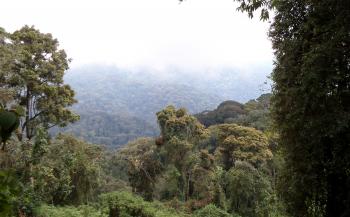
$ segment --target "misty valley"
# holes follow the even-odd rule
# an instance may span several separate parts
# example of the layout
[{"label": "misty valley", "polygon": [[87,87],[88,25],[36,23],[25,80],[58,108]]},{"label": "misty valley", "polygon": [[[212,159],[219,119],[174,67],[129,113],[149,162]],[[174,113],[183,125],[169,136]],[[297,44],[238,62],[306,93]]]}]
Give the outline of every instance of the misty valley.
[{"label": "misty valley", "polygon": [[[245,79],[239,76],[243,73],[233,69],[224,69],[207,78],[196,72],[186,72],[178,70],[173,72],[154,72],[145,70],[139,71],[129,71],[110,66],[92,65],[68,71],[64,79],[76,92],[78,103],[74,104],[73,108],[80,116],[80,120],[64,128],[55,128],[51,131],[54,136],[59,132],[71,133],[78,137],[95,144],[102,144],[115,148],[139,137],[154,137],[159,135],[159,129],[155,113],[170,105],[180,108],[185,108],[192,114],[196,114],[206,110],[214,109],[222,102],[229,99],[234,99],[241,102],[246,102],[259,96],[264,91],[269,91],[268,85],[263,82],[269,80],[260,71],[246,72],[251,74]],[[268,67],[265,71],[269,71]]]},{"label": "misty valley", "polygon": [[[9,55],[3,65],[0,118],[2,143],[0,180],[2,184],[2,197],[1,212],[9,216],[136,216],[254,216],[285,212],[276,192],[276,172],[283,165],[276,150],[276,136],[270,129],[270,95],[266,76],[258,71],[251,71],[243,76],[238,70],[225,68],[212,72],[208,71],[206,78],[200,73],[170,69],[163,73],[146,69],[130,70],[104,65],[88,65],[77,69],[66,71],[68,65],[63,51],[57,51],[54,40],[33,27],[26,26],[11,35],[3,32],[3,51],[7,50]],[[12,61],[15,46],[22,52],[33,52],[34,56],[23,56],[23,64],[30,62],[38,65],[38,69],[32,70]],[[41,53],[52,52],[52,58]],[[229,100],[231,95],[241,102]],[[52,50],[46,50],[50,43]],[[5,41],[8,36],[12,43]],[[22,46],[28,40],[32,42]]]},{"label": "misty valley", "polygon": [[4,8],[0,14],[0,217],[350,217],[350,0],[241,0],[227,1],[202,0],[96,1],[26,1],[12,0],[1,3]]}]

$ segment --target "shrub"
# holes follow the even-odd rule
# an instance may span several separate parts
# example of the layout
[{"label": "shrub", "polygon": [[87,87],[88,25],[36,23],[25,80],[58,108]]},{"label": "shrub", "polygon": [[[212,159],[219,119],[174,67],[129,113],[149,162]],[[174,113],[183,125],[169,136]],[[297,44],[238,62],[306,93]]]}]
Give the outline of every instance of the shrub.
[{"label": "shrub", "polygon": [[225,211],[218,208],[214,205],[212,204],[210,204],[201,209],[196,212],[195,211],[194,217],[240,217],[240,216],[235,214],[233,215],[230,214]]},{"label": "shrub", "polygon": [[48,205],[41,205],[36,211],[36,216],[39,217],[107,217],[107,215],[94,208],[95,207],[85,205],[76,207],[71,206],[59,207],[52,206]]}]

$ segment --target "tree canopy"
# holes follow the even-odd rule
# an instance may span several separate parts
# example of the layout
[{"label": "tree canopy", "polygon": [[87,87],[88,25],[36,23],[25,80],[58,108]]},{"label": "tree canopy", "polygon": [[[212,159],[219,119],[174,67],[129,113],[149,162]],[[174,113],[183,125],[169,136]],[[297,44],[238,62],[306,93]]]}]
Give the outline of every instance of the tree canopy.
[{"label": "tree canopy", "polygon": [[0,54],[0,61],[1,65],[0,74],[0,89],[2,94],[5,90],[11,96],[15,103],[23,108],[25,114],[21,122],[21,127],[22,135],[29,139],[35,135],[35,130],[39,125],[47,129],[57,125],[64,126],[68,123],[75,121],[80,117],[67,108],[77,102],[74,98],[74,92],[69,85],[64,84],[63,77],[70,61],[67,57],[65,51],[60,49],[58,40],[53,38],[51,34],[45,34],[40,32],[33,27],[26,26],[13,33],[6,33],[2,28],[0,32],[0,49],[5,51]]},{"label": "tree canopy", "polygon": [[296,216],[350,216],[350,176],[348,170],[350,166],[350,138],[349,134],[350,130],[350,33],[350,2],[346,0],[265,0],[252,1],[248,0],[235,0],[241,3],[239,10],[247,11],[250,17],[256,9],[273,8],[275,15],[272,22],[269,34],[272,41],[276,59],[272,77],[274,82],[272,104],[272,115],[274,119],[276,128],[280,136],[280,144],[284,151],[286,163],[284,194],[290,213]]}]

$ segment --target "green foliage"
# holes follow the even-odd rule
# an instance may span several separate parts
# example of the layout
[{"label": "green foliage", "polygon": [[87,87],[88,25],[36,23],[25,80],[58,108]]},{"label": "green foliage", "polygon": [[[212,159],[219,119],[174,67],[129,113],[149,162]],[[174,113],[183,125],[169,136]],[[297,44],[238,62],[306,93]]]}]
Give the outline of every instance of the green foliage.
[{"label": "green foliage", "polygon": [[247,113],[245,115],[241,115],[236,118],[226,122],[230,123],[234,123],[245,126],[252,127],[265,132],[271,128],[270,106],[270,101],[272,94],[268,93],[269,94],[263,94],[255,100],[251,100],[244,104],[244,109]]},{"label": "green foliage", "polygon": [[260,19],[263,20],[268,20],[269,18],[269,11],[273,8],[275,0],[234,0],[240,3],[240,6],[236,9],[243,12],[247,12],[249,17],[252,18],[253,18],[254,12],[259,9],[260,9]]},{"label": "green foliage", "polygon": [[[350,210],[349,206],[350,200],[348,193],[350,189],[349,162],[350,157],[349,140],[349,72],[349,49],[350,37],[348,33],[350,18],[348,11],[350,1],[337,1],[324,0],[320,1],[298,1],[297,5],[294,1],[276,1],[276,16],[270,32],[276,56],[276,66],[272,75],[275,82],[273,104],[273,113],[281,140],[280,143],[285,151],[286,163],[285,180],[288,193],[284,194],[291,212],[296,216],[340,216],[349,215]],[[293,28],[286,27],[293,24]]]},{"label": "green foliage", "polygon": [[[94,145],[88,144],[71,136],[61,135],[54,139],[49,139],[45,129],[38,129],[33,141],[21,142],[10,140],[9,150],[1,155],[0,167],[13,169],[16,175],[16,179],[22,187],[20,193],[12,200],[12,204],[17,211],[27,216],[31,216],[36,207],[42,202],[57,205],[77,205],[92,202],[97,200],[97,195],[101,193],[112,182],[106,174],[109,171],[104,168],[107,158],[105,158],[103,150],[99,147]],[[109,186],[109,189],[115,190],[114,186]]]},{"label": "green foliage", "polygon": [[[188,76],[181,75],[180,72],[168,72],[170,76],[174,77],[178,80],[169,79],[165,79],[160,76],[155,76],[154,72],[146,70],[136,71],[129,71],[120,69],[115,67],[90,65],[82,68],[75,68],[70,70],[65,76],[65,81],[72,86],[77,94],[78,103],[73,106],[73,110],[79,113],[81,117],[79,121],[64,128],[57,129],[60,132],[71,133],[88,141],[95,144],[104,144],[114,148],[120,147],[140,137],[153,137],[159,134],[159,130],[155,113],[170,104],[187,108],[190,113],[197,113],[205,109],[214,107],[216,103],[222,101],[224,97],[217,93],[223,93],[222,88],[222,79],[217,78],[215,88],[211,79],[207,81],[215,90],[209,90],[207,85],[197,79],[188,79]],[[196,88],[193,86],[201,86],[201,88]],[[197,80],[197,85],[192,84]],[[226,88],[232,88],[228,84]]]},{"label": "green foliage", "polygon": [[[200,157],[205,158],[204,155],[200,156],[196,151],[198,147],[199,142],[208,136],[208,132],[203,125],[198,122],[197,119],[190,115],[183,109],[176,110],[174,106],[169,106],[157,113],[158,120],[161,131],[161,141],[156,145],[158,146],[157,150],[160,156],[161,162],[165,165],[170,166],[169,168],[175,167],[179,175],[177,182],[179,191],[176,193],[178,198],[183,201],[187,201],[192,197],[197,197],[198,200],[204,199],[203,203],[206,204],[214,198],[208,194],[203,195],[206,189],[211,187],[210,181],[201,183],[207,184],[210,186],[202,186],[194,184],[197,180],[193,180],[197,177],[198,178],[204,176],[210,180],[210,168],[204,168],[201,171],[200,164]],[[203,190],[204,191],[199,192],[198,189]]]},{"label": "green foliage", "polygon": [[216,154],[226,170],[227,170],[234,166],[236,161],[245,161],[253,165],[258,168],[259,167],[266,165],[267,162],[272,159],[272,153],[268,145],[268,141],[265,135],[261,132],[253,128],[245,127],[240,126],[235,124],[223,124],[221,125],[217,125],[210,128],[213,133],[212,136],[216,137],[217,143],[217,147]]},{"label": "green foliage", "polygon": [[[250,216],[264,216],[273,211],[278,217],[282,210],[274,199],[273,178],[269,176],[274,167],[268,138],[261,132],[252,128],[229,124],[214,125],[206,129],[194,118],[186,113],[183,109],[176,110],[173,106],[169,106],[157,114],[162,135],[155,141],[151,139],[141,139],[131,143],[117,152],[116,157],[122,168],[128,168],[129,181],[134,190],[148,200],[155,199],[166,201],[177,209],[185,208],[188,212],[192,212],[212,203],[223,209],[232,213],[239,213]],[[201,149],[209,146],[212,149]],[[221,164],[225,170],[221,170]]]},{"label": "green foliage", "polygon": [[0,170],[0,215],[5,217],[10,216],[13,212],[14,208],[14,204],[20,192],[20,185],[16,178],[15,174],[12,172],[8,171]]},{"label": "green foliage", "polygon": [[38,217],[105,217],[109,216],[107,214],[103,214],[98,210],[95,208],[91,206],[84,205],[76,207],[67,206],[63,207],[57,207],[46,205],[42,204],[44,205],[42,205],[36,209],[35,216]]},{"label": "green foliage", "polygon": [[57,125],[64,126],[77,120],[78,116],[66,108],[72,105],[77,101],[74,98],[74,91],[67,85],[63,84],[63,77],[64,73],[68,68],[68,60],[64,50],[59,50],[59,45],[57,40],[52,38],[51,34],[45,34],[41,33],[33,27],[24,26],[23,28],[8,35],[8,40],[5,40],[0,43],[1,49],[5,49],[9,50],[10,54],[3,57],[3,61],[7,64],[1,66],[0,81],[0,88],[14,91],[13,100],[25,110],[25,116],[22,121],[21,128],[24,135],[29,139],[35,135],[35,130],[38,126],[42,126],[47,129]]},{"label": "green foliage", "polygon": [[116,151],[113,156],[112,160],[114,168],[113,175],[117,176],[121,179],[125,181],[128,181],[128,177],[129,165],[130,161],[139,161],[139,159],[143,156],[140,156],[144,153],[146,153],[153,152],[155,148],[154,143],[154,139],[152,138],[139,138],[135,140],[128,143],[124,146]]},{"label": "green foliage", "polygon": [[256,99],[248,101],[247,103],[243,104],[233,101],[226,101],[220,104],[215,110],[211,111],[205,111],[195,115],[198,120],[203,124],[208,127],[212,125],[227,123],[235,123],[241,125],[255,128],[259,130],[265,131],[271,126],[270,113],[269,109],[270,107],[270,103],[271,93],[263,94]]},{"label": "green foliage", "polygon": [[238,217],[240,216],[236,214],[232,215],[226,212],[225,211],[218,208],[214,205],[212,204],[210,204],[195,212],[194,217]]},{"label": "green foliage", "polygon": [[[11,168],[15,170],[22,188],[19,196],[13,186],[0,175],[0,181],[5,180],[0,193],[0,198],[4,204],[0,211],[7,212],[11,209],[16,210],[18,216],[93,216],[128,217],[135,216],[142,217],[189,216],[195,212],[194,216],[235,216],[237,212],[245,216],[278,216],[282,213],[274,193],[275,180],[270,175],[274,166],[268,140],[263,133],[255,129],[234,124],[223,124],[212,126],[208,130],[193,116],[189,115],[185,109],[177,109],[173,106],[169,106],[157,113],[160,135],[157,139],[142,138],[130,143],[125,147],[117,151],[114,155],[105,153],[100,147],[86,143],[72,136],[59,134],[55,139],[49,137],[47,130],[55,125],[63,126],[76,120],[77,116],[67,108],[75,102],[74,93],[69,86],[63,84],[63,76],[69,62],[63,50],[58,50],[58,42],[49,34],[43,34],[32,27],[26,26],[11,35],[0,29],[1,68],[0,73],[0,109],[3,113],[9,105],[15,104],[25,112],[22,121],[22,133],[26,138],[9,138],[9,151],[1,154],[0,168]],[[213,112],[209,125],[217,123],[235,122],[265,130],[268,122],[269,94],[262,96],[243,105],[234,101],[224,102]],[[116,125],[118,118],[112,120],[113,112],[108,113],[108,107],[102,107],[97,111],[98,115],[84,113],[90,117],[80,124],[86,124],[89,132],[83,131],[81,135],[103,141],[116,138],[111,135],[116,131],[123,131],[128,138],[140,134],[145,125],[130,132],[129,128],[144,122],[136,122],[128,126]],[[13,113],[5,112],[5,116],[0,116],[1,130],[8,130],[18,122],[18,117],[14,119]],[[121,189],[133,192],[121,192],[103,193]],[[154,201],[156,198],[166,203]],[[89,101],[93,108],[94,102]],[[62,208],[57,205],[67,205]]]},{"label": "green foliage", "polygon": [[100,148],[96,146],[88,144],[73,137],[64,135],[60,135],[56,139],[52,141],[48,147],[35,145],[34,144],[33,155],[35,162],[38,162],[38,155],[42,155],[40,163],[34,164],[32,170],[34,181],[33,186],[36,193],[42,197],[42,200],[56,204],[64,204],[69,203],[78,204],[94,200],[96,191],[97,191],[101,184],[101,158],[102,152]]},{"label": "green foliage", "polygon": [[314,1],[298,0],[250,1],[238,0],[241,4],[241,10],[247,11],[251,15],[253,11],[261,7],[274,6],[275,14],[270,33],[276,58],[275,67],[272,76],[275,83],[272,112],[277,130],[280,135],[280,143],[285,153],[284,189],[281,193],[283,194],[291,213],[295,216],[348,216],[350,212],[349,204],[350,200],[348,193],[350,188],[349,163],[349,122],[349,76],[350,70],[349,66],[350,20],[350,2],[346,0],[324,0]]},{"label": "green foliage", "polygon": [[206,132],[204,126],[199,123],[193,116],[187,114],[187,110],[183,109],[176,110],[174,106],[168,106],[163,110],[157,113],[158,122],[161,132],[162,138],[166,141],[171,141],[172,137],[176,137],[181,140],[185,140],[186,141],[191,142],[195,141],[204,136]]},{"label": "green foliage", "polygon": [[128,143],[125,147],[119,150],[116,154],[114,158],[114,164],[119,164],[120,172],[126,173],[133,192],[136,192],[144,196],[146,199],[151,200],[153,197],[153,192],[156,176],[160,174],[162,167],[161,163],[159,162],[157,154],[155,152],[156,147],[153,139],[149,138],[140,138],[133,142]]},{"label": "green foliage", "polygon": [[164,169],[164,172],[160,175],[162,176],[157,177],[156,184],[154,195],[156,199],[163,201],[168,200],[172,198],[178,198],[181,193],[181,189],[179,189],[181,174],[179,170],[173,165],[169,165],[168,167]]},{"label": "green foliage", "polygon": [[[74,109],[79,112],[80,120],[75,123],[63,128],[54,128],[50,132],[55,135],[61,132],[72,134],[78,137],[95,144],[100,144],[108,146],[108,148],[118,148],[140,137],[153,137],[157,135],[158,131],[157,127],[144,120],[143,119],[125,114],[120,111],[113,111],[109,108],[103,111],[98,111],[102,108],[86,111],[83,109]],[[91,108],[90,105],[85,107]]]},{"label": "green foliage", "polygon": [[165,206],[158,202],[148,202],[144,201],[141,197],[135,196],[130,193],[126,192],[111,192],[113,193],[104,194],[100,196],[101,204],[107,214],[111,217],[117,217],[121,216],[126,217],[131,217],[135,216],[140,217],[184,217],[189,216],[183,213],[179,213],[172,209]]},{"label": "green foliage", "polygon": [[209,126],[217,124],[227,123],[227,122],[240,116],[240,115],[244,115],[247,113],[244,109],[244,105],[240,103],[233,101],[225,101],[220,104],[215,110],[211,111],[205,111],[195,115],[198,120],[204,125],[208,127]]},{"label": "green foliage", "polygon": [[[229,210],[237,213],[243,216],[251,217],[260,216],[267,216],[269,213],[268,207],[261,206],[262,204],[271,206],[273,204],[264,204],[264,200],[268,199],[272,193],[272,191],[270,183],[266,176],[251,165],[249,163],[237,161],[235,164],[235,167],[231,168],[227,173],[225,177],[226,187],[226,191],[227,198],[229,202]],[[265,212],[261,211],[259,207],[266,208]]]},{"label": "green foliage", "polygon": [[0,27],[0,110],[2,110],[6,108],[7,104],[13,102],[14,98],[14,89],[5,84],[6,77],[12,66],[12,62],[11,61],[14,57],[14,51],[15,50],[11,49],[11,45],[7,42],[10,38],[10,34],[6,32],[3,28]]}]

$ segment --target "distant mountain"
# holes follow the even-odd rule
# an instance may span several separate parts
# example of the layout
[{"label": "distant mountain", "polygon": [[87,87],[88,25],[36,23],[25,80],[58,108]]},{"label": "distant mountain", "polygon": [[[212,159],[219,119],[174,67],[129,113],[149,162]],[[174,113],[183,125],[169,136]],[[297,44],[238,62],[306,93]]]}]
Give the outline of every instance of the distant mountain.
[{"label": "distant mountain", "polygon": [[[103,144],[112,147],[121,146],[119,145],[125,144],[132,140],[134,140],[139,137],[155,137],[158,133],[158,129],[144,120],[134,117],[126,115],[114,114],[109,113],[105,112],[95,111],[88,112],[84,111],[85,112],[79,112],[81,118],[79,122],[64,128],[64,132],[69,133],[95,144]],[[59,129],[55,128],[55,133],[57,133]]]},{"label": "distant mountain", "polygon": [[111,147],[117,147],[141,136],[153,136],[159,133],[156,118],[156,113],[170,104],[188,109],[190,113],[198,113],[204,110],[213,109],[223,100],[234,99],[243,102],[260,95],[262,86],[266,80],[266,73],[257,73],[252,81],[247,74],[243,75],[228,69],[223,69],[216,72],[186,72],[173,68],[164,73],[146,69],[126,70],[111,66],[91,65],[69,71],[65,77],[65,82],[71,85],[76,92],[79,103],[72,108],[81,115],[81,121],[59,131],[70,132],[91,142],[105,144]]},{"label": "distant mountain", "polygon": [[260,96],[256,99],[249,100],[247,103],[243,104],[231,100],[220,103],[218,107],[212,111],[208,110],[202,112],[194,115],[201,123],[207,127],[218,124],[229,123],[234,123],[245,126],[253,127],[259,130],[265,131],[269,128],[271,124],[270,114],[270,102],[272,94],[270,93],[265,93]]},{"label": "distant mountain", "polygon": [[248,113],[244,108],[244,105],[238,102],[234,101],[224,101],[215,109],[212,111],[204,111],[200,113],[195,115],[195,116],[201,123],[207,127],[217,124],[227,123],[238,118],[239,117]]}]

